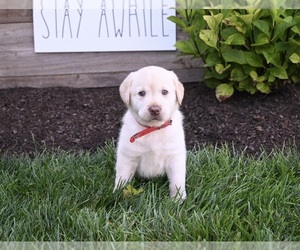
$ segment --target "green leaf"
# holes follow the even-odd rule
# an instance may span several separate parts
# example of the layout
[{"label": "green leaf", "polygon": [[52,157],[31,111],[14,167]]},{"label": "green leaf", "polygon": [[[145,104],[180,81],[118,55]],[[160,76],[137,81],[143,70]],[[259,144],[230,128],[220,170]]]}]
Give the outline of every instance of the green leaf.
[{"label": "green leaf", "polygon": [[219,26],[221,24],[224,16],[223,13],[219,13],[219,14],[214,15],[214,17],[216,21],[218,24]]},{"label": "green leaf", "polygon": [[292,45],[293,46],[300,46],[300,40],[296,40],[291,38],[290,37],[289,42],[288,44],[287,42],[288,46]]},{"label": "green leaf", "polygon": [[228,26],[232,26],[234,27],[240,32],[244,34],[245,34],[247,30],[247,26],[245,25],[243,20],[239,19],[236,14],[236,12],[234,13],[230,16],[229,16],[223,20],[222,21],[228,28]]},{"label": "green leaf", "polygon": [[219,14],[214,16],[209,15],[205,15],[204,14],[203,19],[206,21],[208,26],[212,31],[217,32],[219,31],[219,26],[221,22],[223,16],[220,12]]},{"label": "green leaf", "polygon": [[229,75],[228,71],[226,71],[222,74],[217,73],[215,70],[215,68],[211,68],[211,70],[207,70],[204,75],[204,78],[205,80],[210,79],[214,79],[223,80],[228,78],[229,76]]},{"label": "green leaf", "polygon": [[182,28],[184,32],[185,32],[191,37],[193,37],[195,33],[195,32],[197,29],[198,28],[194,25],[190,26]]},{"label": "green leaf", "polygon": [[217,64],[216,66],[215,64],[215,69],[217,73],[221,75],[222,74],[229,68],[230,68],[231,65],[230,64],[225,67],[223,64]]},{"label": "green leaf", "polygon": [[251,94],[255,94],[257,91],[256,87],[253,84],[253,82],[249,76],[248,78],[240,82],[239,83],[239,88],[240,90],[249,92]]},{"label": "green leaf", "polygon": [[245,26],[251,27],[251,25],[253,21],[253,14],[248,14],[240,15],[239,13],[235,12],[239,19],[245,23],[247,25]]},{"label": "green leaf", "polygon": [[185,8],[179,7],[180,8],[176,9],[177,13],[182,17],[185,19],[187,19],[186,10],[186,6]]},{"label": "green leaf", "polygon": [[246,25],[244,25],[244,21],[239,18],[238,19],[237,12],[235,12],[230,16],[229,16],[223,20],[222,20],[224,24],[228,27],[228,26],[232,26],[234,27],[240,32],[244,34],[246,33],[247,29]]},{"label": "green leaf", "polygon": [[245,43],[245,36],[243,34],[239,33],[235,33],[235,34],[229,36],[223,43],[229,45],[244,45]]},{"label": "green leaf", "polygon": [[290,16],[291,17],[287,17],[282,21],[278,24],[276,25],[274,35],[272,39],[272,41],[274,41],[278,38],[282,39],[286,30],[291,27],[296,23],[292,22],[293,18]]},{"label": "green leaf", "polygon": [[299,24],[295,26],[291,29],[291,30],[297,34],[299,34],[300,36],[300,25]]},{"label": "green leaf", "polygon": [[126,198],[133,196],[136,196],[143,192],[143,189],[142,188],[138,189],[136,189],[131,185],[129,183],[123,191],[123,195],[125,199]]},{"label": "green leaf", "polygon": [[216,89],[216,96],[219,101],[223,101],[227,99],[233,95],[234,91],[234,87],[230,84],[220,84]]},{"label": "green leaf", "polygon": [[267,83],[261,82],[259,82],[256,86],[257,89],[261,92],[265,94],[269,94],[271,91],[270,87]]},{"label": "green leaf", "polygon": [[245,64],[247,65],[242,65],[243,72],[247,75],[249,75],[251,71],[255,71],[256,69],[257,68],[252,66]]},{"label": "green leaf", "polygon": [[255,81],[257,81],[258,77],[258,75],[255,71],[251,71],[250,74],[251,78]]},{"label": "green leaf", "polygon": [[273,53],[275,52],[275,48],[270,44],[266,44],[266,45],[257,46],[253,47],[255,48],[255,52],[258,54],[262,54],[264,52]]},{"label": "green leaf", "polygon": [[272,83],[276,81],[276,77],[274,75],[270,74],[269,73],[268,82],[271,83]]},{"label": "green leaf", "polygon": [[250,76],[255,83],[262,82],[266,81],[268,77],[266,75],[260,76],[258,76],[257,72],[253,71],[251,71],[250,74]]},{"label": "green leaf", "polygon": [[197,46],[198,49],[197,50],[198,54],[197,52],[198,57],[200,57],[204,60],[207,55],[208,54],[213,52],[213,51],[217,51],[213,49],[213,50],[212,52],[211,48],[212,47],[210,47],[202,40],[197,37],[196,37],[192,39],[194,40],[193,41],[197,44],[194,45]]},{"label": "green leaf", "polygon": [[239,67],[235,67],[231,70],[230,79],[231,81],[240,82],[246,79],[247,78],[249,77],[243,72],[243,70]]},{"label": "green leaf", "polygon": [[217,51],[215,51],[213,52],[208,54],[208,55],[205,61],[205,65],[203,66],[207,67],[211,67],[222,63],[222,61]]},{"label": "green leaf", "polygon": [[217,50],[218,50],[217,45],[218,37],[216,33],[214,31],[210,30],[201,30],[200,33],[199,37],[209,46],[215,48]]},{"label": "green leaf", "polygon": [[269,40],[268,36],[263,33],[262,33],[258,35],[256,39],[255,43],[251,44],[251,46],[259,46],[269,44]]},{"label": "green leaf", "polygon": [[221,33],[221,37],[223,40],[227,40],[229,36],[230,36],[238,32],[235,27],[225,27],[219,32]]},{"label": "green leaf", "polygon": [[175,16],[172,16],[168,17],[168,21],[169,19],[170,21],[175,23],[176,24],[181,28],[182,28],[182,29],[187,27],[186,23],[181,19]]},{"label": "green leaf", "polygon": [[288,75],[286,71],[283,67],[274,67],[269,69],[270,74],[280,79],[288,79]]},{"label": "green leaf", "polygon": [[223,15],[223,19],[228,17],[229,16],[233,13],[233,9],[227,9],[223,8],[220,10]]},{"label": "green leaf", "polygon": [[288,58],[292,61],[292,62],[296,64],[299,63],[300,63],[300,56],[298,54],[294,53]]},{"label": "green leaf", "polygon": [[245,25],[241,22],[239,22],[235,20],[231,20],[232,22],[231,21],[230,25],[235,27],[238,31],[244,34],[246,33],[247,29]]},{"label": "green leaf", "polygon": [[286,42],[279,42],[279,41],[275,43],[275,51],[278,52],[283,52],[289,49],[293,44],[291,41],[290,43]]},{"label": "green leaf", "polygon": [[221,48],[222,55],[225,61],[228,62],[235,62],[239,64],[247,64],[247,59],[246,61],[245,55],[243,51],[240,51],[236,49],[225,49]]},{"label": "green leaf", "polygon": [[298,71],[299,72],[291,76],[291,79],[293,83],[299,84],[300,82],[300,72]]},{"label": "green leaf", "polygon": [[273,23],[281,16],[284,15],[285,9],[269,9],[269,11],[271,15]]},{"label": "green leaf", "polygon": [[217,32],[218,32],[219,28],[219,27],[216,21],[213,16],[210,16],[206,15],[204,16],[203,17],[203,18],[206,22],[208,26],[212,31]]},{"label": "green leaf", "polygon": [[255,67],[263,67],[264,65],[263,66],[263,61],[260,55],[256,53],[253,51],[249,52],[242,52],[244,53],[244,57],[245,57],[248,64]]},{"label": "green leaf", "polygon": [[267,36],[270,36],[269,31],[270,27],[268,22],[263,20],[257,20],[253,22],[253,25],[261,31]]},{"label": "green leaf", "polygon": [[177,41],[175,45],[176,49],[178,49],[179,50],[185,54],[191,55],[195,55],[197,54],[196,50],[192,41],[188,40],[183,40],[181,41]]},{"label": "green leaf", "polygon": [[263,54],[268,64],[272,63],[274,66],[279,67],[281,66],[281,57],[279,52],[267,53],[269,52],[263,52]]}]

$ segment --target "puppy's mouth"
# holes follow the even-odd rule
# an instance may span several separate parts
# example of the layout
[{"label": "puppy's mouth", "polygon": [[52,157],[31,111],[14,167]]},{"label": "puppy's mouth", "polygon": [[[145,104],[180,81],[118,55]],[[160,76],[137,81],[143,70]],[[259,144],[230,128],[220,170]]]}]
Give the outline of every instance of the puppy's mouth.
[{"label": "puppy's mouth", "polygon": [[161,119],[157,117],[155,117],[151,119],[153,120],[151,121],[161,121]]},{"label": "puppy's mouth", "polygon": [[147,120],[144,119],[141,119],[141,124],[144,124],[146,126],[153,126],[157,124],[158,123],[164,122],[162,120],[155,118]]},{"label": "puppy's mouth", "polygon": [[140,117],[139,121],[138,122],[142,125],[146,127],[159,126],[163,123],[166,121],[164,120],[159,117],[152,117],[148,119],[144,119]]},{"label": "puppy's mouth", "polygon": [[144,121],[145,123],[158,122],[163,122],[166,120],[162,118],[164,117],[160,115],[155,116],[151,115],[146,115],[148,116],[140,116],[140,119]]},{"label": "puppy's mouth", "polygon": [[150,116],[149,118],[145,119],[145,121],[150,122],[161,122],[166,121],[161,117],[163,116],[158,115],[160,116]]}]

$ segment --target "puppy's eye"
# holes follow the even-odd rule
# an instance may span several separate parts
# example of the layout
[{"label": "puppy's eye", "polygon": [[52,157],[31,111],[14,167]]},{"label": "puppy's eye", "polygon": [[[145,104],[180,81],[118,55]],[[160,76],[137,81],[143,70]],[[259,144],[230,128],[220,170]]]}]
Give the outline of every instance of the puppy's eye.
[{"label": "puppy's eye", "polygon": [[143,97],[147,94],[146,93],[145,91],[142,91],[138,92],[138,95],[142,97]]},{"label": "puppy's eye", "polygon": [[162,94],[165,95],[167,95],[169,93],[168,90],[162,90]]}]

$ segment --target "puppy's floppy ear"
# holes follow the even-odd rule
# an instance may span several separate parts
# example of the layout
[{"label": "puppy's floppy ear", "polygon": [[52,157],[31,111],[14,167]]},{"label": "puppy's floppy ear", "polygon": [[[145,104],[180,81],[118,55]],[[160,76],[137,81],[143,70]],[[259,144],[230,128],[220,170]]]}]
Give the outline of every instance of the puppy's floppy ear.
[{"label": "puppy's floppy ear", "polygon": [[174,72],[171,71],[171,73],[173,76],[173,80],[176,92],[177,102],[178,102],[180,106],[181,105],[184,95],[184,89],[183,85],[179,80],[177,76]]},{"label": "puppy's floppy ear", "polygon": [[119,91],[121,98],[127,107],[130,105],[130,90],[133,79],[134,73],[134,71],[127,76],[121,84],[119,88]]}]

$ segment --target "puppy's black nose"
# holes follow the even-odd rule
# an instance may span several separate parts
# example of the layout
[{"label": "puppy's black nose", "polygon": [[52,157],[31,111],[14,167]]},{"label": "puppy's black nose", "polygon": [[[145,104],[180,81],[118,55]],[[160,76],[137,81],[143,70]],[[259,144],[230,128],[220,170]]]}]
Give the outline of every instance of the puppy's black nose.
[{"label": "puppy's black nose", "polygon": [[158,116],[160,114],[161,108],[159,106],[155,105],[153,107],[152,105],[149,109],[150,114],[153,116]]}]

